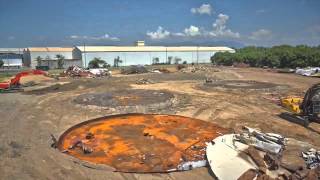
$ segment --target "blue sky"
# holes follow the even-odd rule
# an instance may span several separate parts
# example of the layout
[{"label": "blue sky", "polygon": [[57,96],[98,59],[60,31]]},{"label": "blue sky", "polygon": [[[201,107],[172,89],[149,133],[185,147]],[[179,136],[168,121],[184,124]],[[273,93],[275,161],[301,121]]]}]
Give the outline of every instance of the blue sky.
[{"label": "blue sky", "polygon": [[314,0],[195,0],[87,0],[0,0],[0,47],[60,46],[71,46],[85,43],[91,45],[130,45],[136,40],[145,40],[147,44],[181,44],[186,43],[218,45],[225,42],[234,42],[246,45],[268,46],[282,44],[289,44],[294,45],[299,44],[320,45],[320,0]]}]

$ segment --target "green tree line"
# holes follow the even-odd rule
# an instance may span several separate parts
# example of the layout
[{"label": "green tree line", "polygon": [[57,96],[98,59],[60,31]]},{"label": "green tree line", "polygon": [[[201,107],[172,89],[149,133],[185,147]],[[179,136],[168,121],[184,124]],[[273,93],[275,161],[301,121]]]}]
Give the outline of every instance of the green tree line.
[{"label": "green tree line", "polygon": [[263,66],[282,68],[291,68],[312,66],[313,67],[320,67],[320,46],[314,47],[303,45],[294,46],[286,45],[282,45],[280,46],[274,46],[269,48],[263,47],[259,47],[251,46],[239,49],[237,49],[235,53],[223,52],[219,52],[214,54],[211,58],[211,62],[215,64],[222,65],[230,66],[239,63],[244,63],[249,65],[252,67],[265,67]]}]

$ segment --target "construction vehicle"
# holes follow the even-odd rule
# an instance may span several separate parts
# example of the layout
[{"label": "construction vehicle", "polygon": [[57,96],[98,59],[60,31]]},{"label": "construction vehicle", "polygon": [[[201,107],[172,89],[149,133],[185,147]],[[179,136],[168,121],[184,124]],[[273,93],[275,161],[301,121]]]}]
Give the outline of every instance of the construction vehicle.
[{"label": "construction vehicle", "polygon": [[286,119],[303,125],[307,127],[308,126],[310,122],[316,122],[320,123],[320,83],[318,83],[309,88],[306,93],[304,97],[305,98],[299,97],[290,97],[282,98],[281,101],[281,105],[290,111],[292,113],[283,113],[281,116]]},{"label": "construction vehicle", "polygon": [[21,89],[20,79],[25,76],[32,75],[44,75],[48,74],[44,71],[40,70],[30,70],[32,71],[27,71],[21,72],[15,75],[13,78],[6,82],[0,82],[0,93],[3,92],[12,92],[23,91],[22,87]]}]

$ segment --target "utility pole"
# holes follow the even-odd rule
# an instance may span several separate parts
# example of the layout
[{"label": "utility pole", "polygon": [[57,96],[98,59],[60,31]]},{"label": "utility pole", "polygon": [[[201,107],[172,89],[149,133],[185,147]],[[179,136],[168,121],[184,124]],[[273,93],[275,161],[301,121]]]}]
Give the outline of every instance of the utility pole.
[{"label": "utility pole", "polygon": [[7,61],[8,71],[10,67],[8,66],[10,65],[9,60],[9,50],[7,53]]},{"label": "utility pole", "polygon": [[167,45],[166,48],[166,60],[165,64],[169,63],[168,62],[167,49]]},{"label": "utility pole", "polygon": [[199,45],[197,45],[197,64],[198,66],[199,56]]},{"label": "utility pole", "polygon": [[84,67],[85,69],[87,65],[86,61],[87,63],[86,58],[86,46],[84,41],[84,58],[85,64],[84,62]]}]

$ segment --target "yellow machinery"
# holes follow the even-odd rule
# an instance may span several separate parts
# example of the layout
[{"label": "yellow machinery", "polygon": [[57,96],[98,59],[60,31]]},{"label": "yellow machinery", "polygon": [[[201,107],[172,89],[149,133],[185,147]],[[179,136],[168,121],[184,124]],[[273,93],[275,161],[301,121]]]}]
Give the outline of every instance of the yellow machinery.
[{"label": "yellow machinery", "polygon": [[303,98],[301,97],[285,97],[287,98],[282,98],[281,101],[281,105],[290,111],[296,114],[300,114],[301,112],[300,106],[303,101]]},{"label": "yellow machinery", "polygon": [[309,122],[311,121],[320,123],[320,83],[313,85],[312,87],[308,89],[304,97],[305,98],[297,97],[290,97],[282,98],[281,101],[281,105],[293,113],[294,114],[283,113],[281,116],[286,119],[292,121],[294,121],[305,126],[308,126]]}]

